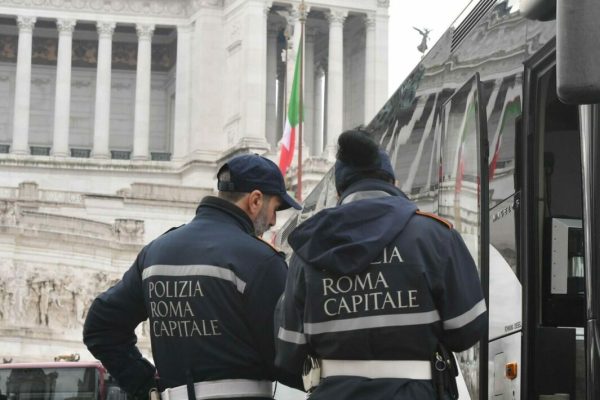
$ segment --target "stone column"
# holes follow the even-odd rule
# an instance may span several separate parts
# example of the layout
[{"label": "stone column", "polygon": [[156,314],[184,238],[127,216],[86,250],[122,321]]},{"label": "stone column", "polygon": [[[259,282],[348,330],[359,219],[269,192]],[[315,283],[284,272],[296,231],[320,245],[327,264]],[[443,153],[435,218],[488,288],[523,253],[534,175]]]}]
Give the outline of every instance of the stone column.
[{"label": "stone column", "polygon": [[[295,62],[298,49],[296,47],[298,42],[296,39],[296,33],[300,31],[299,12],[295,9],[291,9],[289,14],[287,17],[287,25],[285,34],[287,38],[287,48],[285,61],[286,65],[286,106],[289,102],[289,98],[293,82]],[[285,118],[287,118],[286,114]]]},{"label": "stone column", "polygon": [[364,113],[364,124],[366,125],[374,116],[377,111],[376,107],[375,98],[375,49],[376,45],[375,36],[375,19],[374,15],[367,15],[364,19],[366,32],[365,53],[365,98],[364,102],[365,108]]},{"label": "stone column", "polygon": [[242,47],[244,64],[242,72],[243,76],[241,94],[242,99],[251,100],[242,103],[242,115],[241,146],[263,148],[268,147],[265,138],[266,104],[267,36],[267,26],[266,22],[269,8],[264,1],[249,0],[245,2],[244,18],[243,43]]},{"label": "stone column", "polygon": [[94,138],[92,153],[92,157],[97,158],[110,158],[109,145],[110,113],[111,87],[112,42],[112,36],[116,24],[113,22],[97,22],[97,29],[99,37],[96,86],[95,107]]},{"label": "stone column", "polygon": [[284,95],[286,91],[285,88],[285,72],[280,72],[284,69],[282,68],[277,77],[278,81],[277,102],[278,106],[277,115],[276,140],[277,143],[281,138],[283,134],[285,121],[286,121],[287,117],[283,112],[288,110],[285,105],[287,101]]},{"label": "stone column", "polygon": [[176,75],[175,113],[173,147],[173,160],[179,160],[185,157],[189,151],[190,119],[190,100],[191,78],[191,43],[192,25],[181,25],[177,27],[177,50]]},{"label": "stone column", "polygon": [[375,92],[375,110],[378,111],[388,99],[388,26],[389,16],[388,14],[389,0],[378,0],[378,6],[375,18]]},{"label": "stone column", "polygon": [[323,126],[324,118],[324,90],[323,84],[325,77],[325,73],[322,66],[318,66],[315,71],[314,102],[314,124],[313,129],[314,145],[314,149],[312,149],[312,154],[316,156],[321,156],[323,152],[324,132]]},{"label": "stone column", "polygon": [[304,110],[303,114],[304,120],[303,135],[304,139],[304,143],[308,148],[309,152],[306,153],[305,156],[314,155],[315,142],[314,131],[314,93],[315,79],[314,56],[315,38],[318,33],[314,30],[306,30],[305,35],[305,52],[304,75],[304,97],[303,95]]},{"label": "stone column", "polygon": [[15,84],[15,95],[13,125],[13,137],[11,153],[16,154],[29,154],[30,150],[28,146],[30,103],[31,72],[33,27],[36,21],[36,17],[21,16],[17,16],[17,23],[19,31],[17,60]]},{"label": "stone column", "polygon": [[277,116],[276,103],[277,95],[276,91],[277,71],[278,54],[277,53],[277,39],[278,31],[277,27],[273,27],[268,30],[267,39],[267,56],[266,109],[266,135],[267,141],[270,145],[272,150],[277,150]]},{"label": "stone column", "polygon": [[138,47],[136,77],[135,111],[134,124],[134,136],[132,160],[147,160],[149,155],[150,106],[151,86],[151,40],[154,29],[154,25],[144,24],[138,24],[136,27],[138,39]]},{"label": "stone column", "polygon": [[204,7],[199,9],[195,16],[194,29],[192,43],[192,71],[191,78],[192,82],[190,122],[191,126],[189,153],[195,158],[203,158],[211,160],[218,156],[226,146],[227,140],[224,130],[224,106],[223,93],[232,78],[227,77],[224,70],[227,52],[222,50],[227,46],[226,40],[228,36],[224,26],[222,6],[208,4]]},{"label": "stone column", "polygon": [[59,33],[57,63],[54,119],[54,134],[53,138],[52,155],[60,157],[65,157],[69,155],[69,133],[70,113],[71,91],[71,73],[72,45],[73,31],[76,24],[76,20],[62,19],[57,19],[57,25]]},{"label": "stone column", "polygon": [[343,25],[348,12],[337,10],[333,10],[328,14],[329,28],[329,45],[327,103],[327,131],[328,139],[326,152],[328,158],[333,158],[337,147],[337,138],[341,134],[343,127],[343,111],[344,107],[343,78]]}]

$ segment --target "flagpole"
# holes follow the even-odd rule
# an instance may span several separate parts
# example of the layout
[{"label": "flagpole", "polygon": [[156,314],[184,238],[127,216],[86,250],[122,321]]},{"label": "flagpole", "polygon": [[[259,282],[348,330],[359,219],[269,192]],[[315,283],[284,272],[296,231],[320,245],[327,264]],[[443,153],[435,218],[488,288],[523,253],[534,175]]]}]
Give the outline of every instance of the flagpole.
[{"label": "flagpole", "polygon": [[289,50],[289,41],[290,37],[288,29],[284,30],[285,44],[285,67],[283,83],[283,111],[282,109],[283,115],[283,126],[278,127],[282,133],[285,131],[285,126],[287,119],[287,108],[288,95],[287,91],[288,77],[288,72]]},{"label": "flagpole", "polygon": [[307,16],[304,0],[303,0],[299,6],[300,34],[300,45],[302,48],[299,53],[301,58],[300,63],[299,90],[299,124],[298,147],[298,157],[297,180],[297,184],[296,197],[298,201],[302,202],[302,157],[304,116],[303,115],[303,93],[304,85],[303,87],[304,69],[304,62],[305,24]]}]

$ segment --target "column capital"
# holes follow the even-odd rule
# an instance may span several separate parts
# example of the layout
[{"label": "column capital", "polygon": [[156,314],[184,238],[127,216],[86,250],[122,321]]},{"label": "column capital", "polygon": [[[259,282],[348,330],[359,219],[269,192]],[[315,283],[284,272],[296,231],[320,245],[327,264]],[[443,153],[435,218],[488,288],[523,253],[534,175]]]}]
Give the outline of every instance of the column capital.
[{"label": "column capital", "polygon": [[116,22],[108,22],[98,21],[96,27],[97,25],[97,31],[100,37],[111,37],[113,33],[116,26]]},{"label": "column capital", "polygon": [[137,24],[136,27],[137,35],[140,40],[143,39],[149,39],[152,37],[155,27],[155,25],[151,24]]},{"label": "column capital", "polygon": [[346,18],[348,14],[348,12],[343,10],[338,10],[332,9],[326,15],[326,17],[330,25],[343,25]]},{"label": "column capital", "polygon": [[376,24],[376,18],[374,14],[370,13],[368,14],[366,14],[363,18],[363,20],[367,29],[374,29]]},{"label": "column capital", "polygon": [[58,30],[60,34],[71,34],[73,31],[75,27],[77,21],[73,19],[57,19],[56,23],[57,25]]},{"label": "column capital", "polygon": [[377,3],[378,7],[387,8],[389,8],[390,2],[390,0],[377,0]]},{"label": "column capital", "polygon": [[36,21],[36,17],[28,16],[18,16],[17,19],[17,23],[19,30],[19,32],[32,32]]}]

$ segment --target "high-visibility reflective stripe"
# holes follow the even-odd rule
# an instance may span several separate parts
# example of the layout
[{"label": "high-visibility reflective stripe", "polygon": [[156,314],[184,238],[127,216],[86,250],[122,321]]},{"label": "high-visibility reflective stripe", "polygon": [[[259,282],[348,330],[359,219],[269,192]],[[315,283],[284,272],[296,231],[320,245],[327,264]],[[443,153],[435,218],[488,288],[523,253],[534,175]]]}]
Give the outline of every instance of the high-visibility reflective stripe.
[{"label": "high-visibility reflective stripe", "polygon": [[301,345],[306,343],[306,339],[304,335],[304,334],[298,332],[286,330],[286,329],[280,327],[278,333],[278,339],[288,342]]},{"label": "high-visibility reflective stripe", "polygon": [[[201,400],[250,397],[271,398],[272,394],[272,382],[268,381],[258,381],[242,379],[227,379],[223,380],[198,382],[194,384],[196,400]],[[173,388],[167,389],[161,393],[161,400],[188,400],[187,385],[183,385]]]},{"label": "high-visibility reflective stripe", "polygon": [[304,330],[306,334],[317,334],[335,332],[387,327],[420,325],[433,323],[439,321],[440,317],[437,309],[429,312],[405,314],[382,315],[329,321],[316,323],[304,323]]},{"label": "high-visibility reflective stripe", "polygon": [[389,378],[402,379],[413,379],[428,380],[432,379],[431,368],[431,362],[422,360],[333,360],[323,359],[321,362],[321,377],[324,378],[332,376],[352,376],[363,377],[371,379]]},{"label": "high-visibility reflective stripe", "polygon": [[457,329],[462,327],[466,325],[474,320],[480,315],[486,311],[485,300],[480,300],[473,308],[459,316],[443,322],[444,329]]},{"label": "high-visibility reflective stripe", "polygon": [[175,276],[179,277],[184,276],[202,276],[218,278],[232,282],[240,293],[244,293],[246,283],[242,280],[232,271],[226,268],[207,265],[153,265],[143,270],[141,278],[146,279],[152,276]]}]

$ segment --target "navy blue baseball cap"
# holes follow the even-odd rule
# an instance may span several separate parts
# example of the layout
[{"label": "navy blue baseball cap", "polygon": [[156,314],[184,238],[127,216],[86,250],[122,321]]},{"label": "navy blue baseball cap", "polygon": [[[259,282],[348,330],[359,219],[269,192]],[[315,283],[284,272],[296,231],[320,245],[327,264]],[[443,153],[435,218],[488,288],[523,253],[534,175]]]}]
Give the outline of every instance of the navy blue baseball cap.
[{"label": "navy blue baseball cap", "polygon": [[230,182],[218,181],[218,191],[249,193],[255,190],[258,190],[265,194],[276,195],[281,198],[282,204],[279,208],[280,211],[292,207],[298,210],[302,210],[302,206],[295,201],[292,197],[288,195],[285,186],[284,179],[277,165],[270,160],[257,154],[244,154],[236,157],[230,160],[222,166],[217,174],[218,177],[221,171],[226,167],[230,173]]}]

